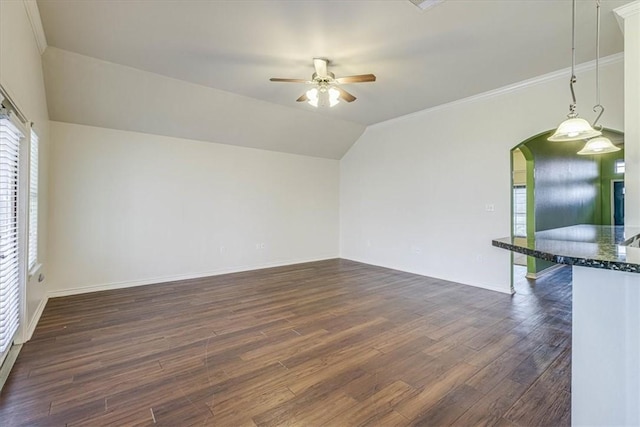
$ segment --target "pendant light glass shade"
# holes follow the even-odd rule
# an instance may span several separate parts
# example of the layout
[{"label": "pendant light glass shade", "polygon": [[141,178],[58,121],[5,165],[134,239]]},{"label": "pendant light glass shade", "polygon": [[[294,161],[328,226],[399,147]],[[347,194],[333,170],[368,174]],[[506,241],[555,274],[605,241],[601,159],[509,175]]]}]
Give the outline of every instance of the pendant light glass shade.
[{"label": "pendant light glass shade", "polygon": [[600,131],[593,129],[591,125],[584,119],[576,117],[571,117],[561,123],[554,134],[548,138],[549,141],[556,142],[561,142],[592,138],[602,134]]},{"label": "pendant light glass shade", "polygon": [[561,123],[555,132],[548,140],[554,142],[561,142],[592,138],[601,135],[600,131],[593,128],[586,120],[579,118],[576,111],[577,103],[574,88],[576,82],[575,69],[575,38],[576,0],[573,0],[572,5],[572,62],[571,69],[570,88],[572,99],[569,109],[569,113],[566,120]]},{"label": "pendant light glass shade", "polygon": [[577,154],[582,155],[586,155],[603,154],[608,153],[615,152],[620,150],[620,148],[615,146],[608,138],[602,136],[591,139],[585,144],[584,148],[580,150]]}]

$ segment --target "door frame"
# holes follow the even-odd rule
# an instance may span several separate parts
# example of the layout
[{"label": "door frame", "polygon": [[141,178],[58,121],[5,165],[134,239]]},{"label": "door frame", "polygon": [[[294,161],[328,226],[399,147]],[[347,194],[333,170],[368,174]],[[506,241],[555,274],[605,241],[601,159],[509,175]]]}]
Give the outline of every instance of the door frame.
[{"label": "door frame", "polygon": [[624,183],[626,181],[623,179],[611,179],[610,182],[610,195],[611,215],[610,219],[611,221],[611,225],[615,225],[615,190],[614,192],[616,182],[620,182]]}]

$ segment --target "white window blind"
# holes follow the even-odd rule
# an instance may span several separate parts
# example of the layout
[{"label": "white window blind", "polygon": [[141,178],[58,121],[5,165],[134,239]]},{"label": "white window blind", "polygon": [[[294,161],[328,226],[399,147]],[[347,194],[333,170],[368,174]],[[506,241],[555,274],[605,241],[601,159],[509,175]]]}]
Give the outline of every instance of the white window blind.
[{"label": "white window blind", "polygon": [[527,237],[526,227],[527,201],[526,186],[513,186],[513,235],[517,237]]},{"label": "white window blind", "polygon": [[3,354],[12,343],[14,335],[18,328],[19,322],[20,262],[19,252],[18,213],[18,200],[19,188],[18,184],[19,164],[19,147],[20,141],[24,136],[16,126],[7,118],[0,118],[0,354]]},{"label": "white window blind", "polygon": [[28,233],[28,268],[30,271],[36,266],[38,257],[38,147],[39,140],[36,133],[31,129],[30,148],[30,161],[29,196],[29,210]]}]

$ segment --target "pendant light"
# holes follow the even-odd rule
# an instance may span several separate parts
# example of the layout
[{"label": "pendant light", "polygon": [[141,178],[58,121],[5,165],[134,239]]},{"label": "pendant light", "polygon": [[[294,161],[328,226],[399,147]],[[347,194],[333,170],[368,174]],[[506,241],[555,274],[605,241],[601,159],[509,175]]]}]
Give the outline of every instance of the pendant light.
[{"label": "pendant light", "polygon": [[576,9],[576,0],[573,0],[572,15],[572,66],[570,84],[570,89],[572,97],[572,103],[569,108],[570,110],[566,120],[561,123],[555,132],[548,140],[554,142],[560,142],[571,141],[590,138],[601,135],[601,132],[592,128],[590,124],[584,119],[578,117],[576,110],[576,99],[575,92],[573,87],[576,82],[575,69],[575,31]]},{"label": "pendant light", "polygon": [[608,138],[601,136],[599,137],[593,138],[587,141],[583,149],[577,152],[577,154],[582,155],[593,155],[609,153],[618,151],[621,149],[615,146]]},{"label": "pendant light", "polygon": [[[598,113],[598,114],[593,124],[594,129],[598,126],[598,130],[602,131],[602,125],[596,125],[604,111],[604,107],[600,103],[599,69],[600,25],[600,0],[596,0],[597,21],[596,34],[596,104],[593,108],[593,111]],[[609,139],[603,136],[598,136],[587,141],[584,147],[576,154],[583,155],[603,154],[618,151],[621,149],[615,146]]]}]

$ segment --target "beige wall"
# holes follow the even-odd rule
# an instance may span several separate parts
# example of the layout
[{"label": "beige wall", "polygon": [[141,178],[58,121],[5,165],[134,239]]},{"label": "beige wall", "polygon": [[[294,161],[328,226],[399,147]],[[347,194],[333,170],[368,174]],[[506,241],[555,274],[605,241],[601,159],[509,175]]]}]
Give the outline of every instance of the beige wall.
[{"label": "beige wall", "polygon": [[338,257],[339,161],[220,144],[56,122],[52,122],[50,248],[52,265],[49,292],[53,296],[143,284],[329,258]]},{"label": "beige wall", "polygon": [[[39,259],[42,264],[41,272],[47,276],[49,266],[47,248],[47,223],[49,132],[49,123],[42,70],[41,56],[31,26],[24,3],[20,1],[0,1],[0,83],[27,118],[34,123],[34,128],[40,137],[39,170]],[[47,280],[38,283],[37,275],[29,279],[26,288],[26,326],[31,332],[46,301],[46,292]]]},{"label": "beige wall", "polygon": [[635,1],[615,10],[621,17],[624,29],[625,95],[625,124],[624,128],[625,136],[625,161],[626,165],[625,178],[625,225],[633,227],[640,227],[640,1]]},{"label": "beige wall", "polygon": [[[510,150],[529,137],[554,128],[565,118],[569,98],[568,75],[564,72],[522,83],[510,90],[503,89],[471,99],[420,112],[369,127],[341,161],[341,257],[510,293],[510,252],[491,246],[491,239],[509,236],[511,223]],[[601,124],[612,129],[621,129],[623,120],[623,64],[620,60],[601,66],[602,103],[608,108]],[[594,69],[578,66],[579,97],[584,100],[579,110],[582,117],[592,120],[594,115],[588,106],[595,97]]]}]

